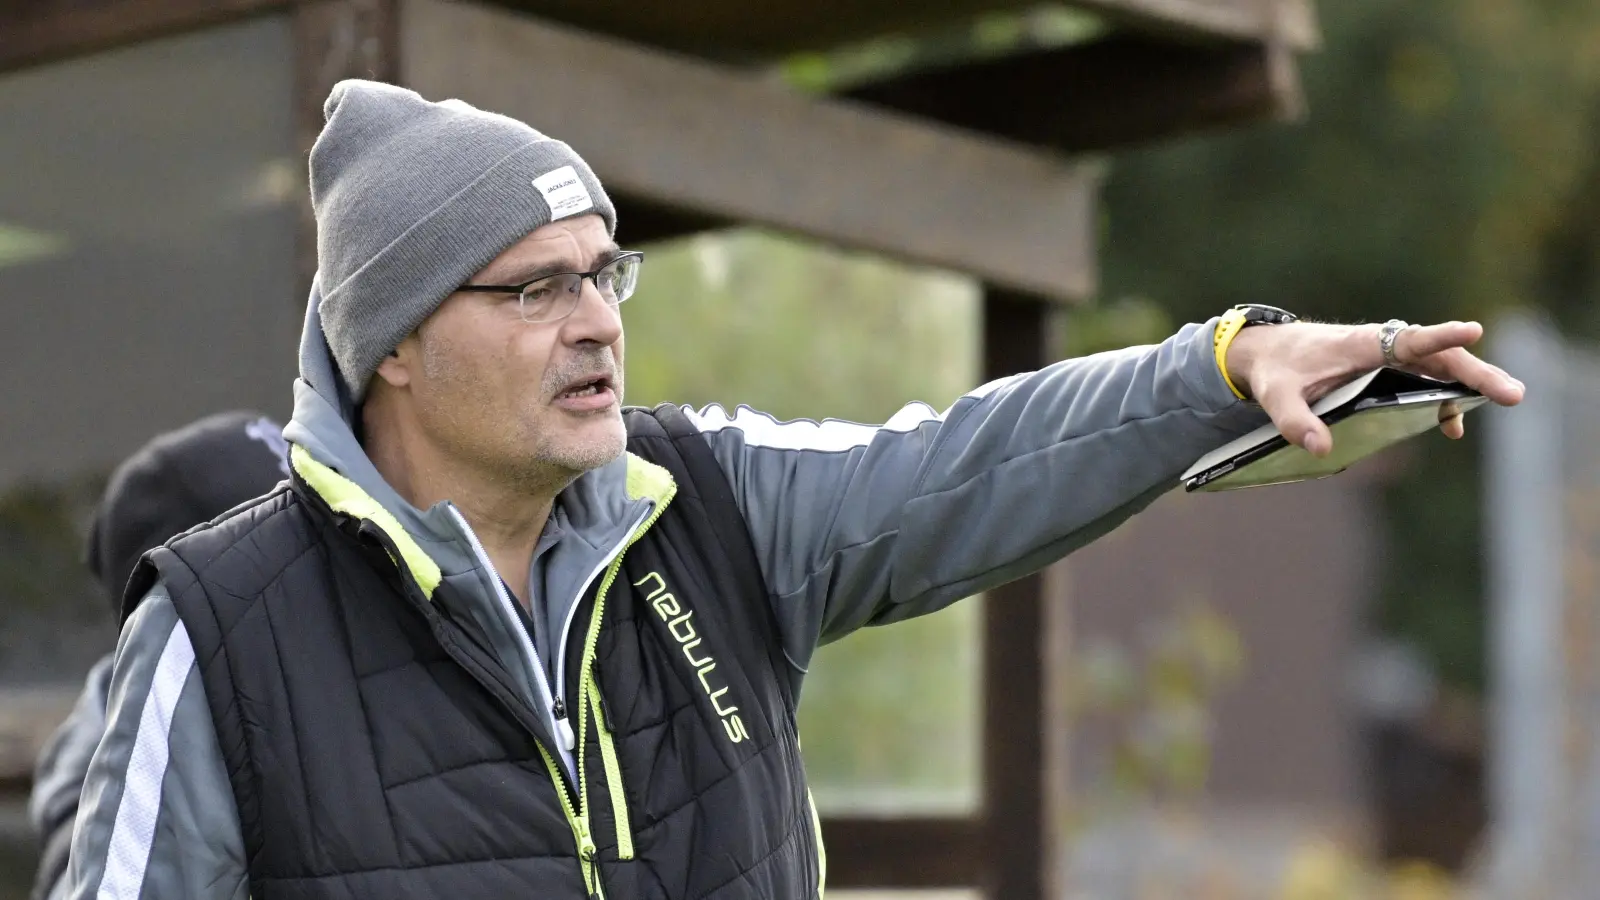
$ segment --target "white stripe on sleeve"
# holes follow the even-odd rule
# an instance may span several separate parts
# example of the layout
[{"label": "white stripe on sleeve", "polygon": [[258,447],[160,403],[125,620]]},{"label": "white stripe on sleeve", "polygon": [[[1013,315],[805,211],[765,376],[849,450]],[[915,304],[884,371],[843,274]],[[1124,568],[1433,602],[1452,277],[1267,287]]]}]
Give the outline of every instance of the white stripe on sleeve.
[{"label": "white stripe on sleeve", "polygon": [[742,432],[746,445],[778,449],[842,452],[869,444],[874,435],[882,431],[907,433],[928,422],[941,420],[943,415],[924,403],[913,403],[903,408],[881,427],[833,419],[820,422],[808,419],[780,422],[770,415],[741,405],[731,417],[721,406],[710,406],[700,412],[685,406],[683,412],[703,433],[732,429]]},{"label": "white stripe on sleeve", "polygon": [[[909,433],[930,422],[943,422],[949,412],[937,411],[926,403],[917,402],[906,405],[880,427],[835,419],[816,420],[804,419],[781,422],[770,415],[741,404],[731,416],[720,404],[699,410],[683,405],[682,412],[703,432],[716,432],[728,429],[740,430],[747,445],[776,449],[842,452],[868,445],[879,432]],[[994,380],[964,395],[958,402],[982,399],[1021,377],[1014,375]]]},{"label": "white stripe on sleeve", "polygon": [[173,714],[194,661],[192,643],[181,621],[176,623],[161,654],[140,719],[108,847],[105,872],[97,895],[98,900],[137,900],[141,892],[154,838],[168,758],[168,743]]}]

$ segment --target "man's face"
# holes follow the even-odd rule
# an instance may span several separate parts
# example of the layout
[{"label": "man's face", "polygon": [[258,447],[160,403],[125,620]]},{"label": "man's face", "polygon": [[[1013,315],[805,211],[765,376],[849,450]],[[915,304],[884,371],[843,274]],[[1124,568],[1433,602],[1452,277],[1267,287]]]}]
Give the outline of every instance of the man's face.
[{"label": "man's face", "polygon": [[[416,420],[428,439],[462,461],[519,480],[541,481],[571,477],[610,462],[624,450],[625,432],[621,417],[623,330],[618,310],[603,299],[591,280],[585,280],[576,309],[566,318],[540,323],[524,322],[516,294],[454,292],[380,368],[379,376],[398,388],[394,375],[404,380]],[[593,271],[618,250],[597,214],[547,224],[509,248],[467,282],[476,285],[518,285],[552,273]]]}]

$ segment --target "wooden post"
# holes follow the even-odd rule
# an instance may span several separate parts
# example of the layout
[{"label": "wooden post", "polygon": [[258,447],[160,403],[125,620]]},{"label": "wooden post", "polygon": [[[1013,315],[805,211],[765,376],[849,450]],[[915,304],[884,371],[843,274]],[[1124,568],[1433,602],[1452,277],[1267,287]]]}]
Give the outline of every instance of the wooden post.
[{"label": "wooden post", "polygon": [[[983,612],[983,742],[984,810],[983,825],[984,891],[991,900],[1044,900],[1054,856],[1049,845],[1055,830],[1046,776],[1047,680],[1048,582],[1043,572],[1013,582],[986,594]],[[990,287],[984,294],[982,375],[986,381],[1040,368],[1052,361],[1050,334],[1051,304],[1047,301]]]},{"label": "wooden post", "polygon": [[[302,163],[307,157],[324,123],[323,104],[334,84],[346,78],[363,78],[394,82],[398,73],[399,20],[397,0],[309,0],[294,7],[294,27],[296,50],[296,146]],[[300,204],[300,224],[296,256],[297,286],[296,304],[304,302],[316,269],[316,228],[311,206],[308,202]],[[304,164],[296,168],[303,180],[307,176]]]}]

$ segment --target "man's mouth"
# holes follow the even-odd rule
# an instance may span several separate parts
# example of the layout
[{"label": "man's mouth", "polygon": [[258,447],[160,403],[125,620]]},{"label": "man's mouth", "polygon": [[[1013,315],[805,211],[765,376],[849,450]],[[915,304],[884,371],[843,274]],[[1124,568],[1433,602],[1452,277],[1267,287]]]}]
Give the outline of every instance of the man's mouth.
[{"label": "man's mouth", "polygon": [[610,376],[598,376],[585,378],[574,382],[557,394],[555,400],[559,401],[585,398],[614,390]]}]

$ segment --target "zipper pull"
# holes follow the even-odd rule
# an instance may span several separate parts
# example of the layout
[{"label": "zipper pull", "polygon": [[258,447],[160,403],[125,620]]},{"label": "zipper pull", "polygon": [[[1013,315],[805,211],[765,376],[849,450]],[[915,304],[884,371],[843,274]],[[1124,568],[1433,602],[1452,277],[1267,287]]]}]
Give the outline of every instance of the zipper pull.
[{"label": "zipper pull", "polygon": [[593,861],[597,851],[591,833],[587,814],[576,817],[576,822],[579,841],[579,852],[582,859],[589,862]]},{"label": "zipper pull", "polygon": [[556,697],[553,702],[552,711],[559,736],[568,752],[574,751],[576,747],[575,735],[567,717],[567,711],[564,703],[560,697]]},{"label": "zipper pull", "polygon": [[605,900],[601,886],[599,867],[597,861],[597,849],[592,839],[588,817],[586,813],[576,818],[579,855],[584,866],[588,868],[594,886],[588,900]]}]

